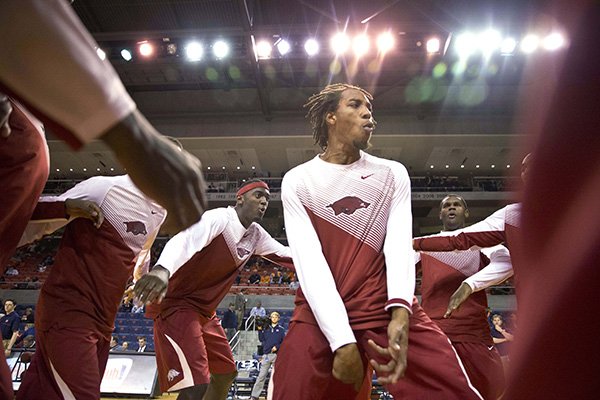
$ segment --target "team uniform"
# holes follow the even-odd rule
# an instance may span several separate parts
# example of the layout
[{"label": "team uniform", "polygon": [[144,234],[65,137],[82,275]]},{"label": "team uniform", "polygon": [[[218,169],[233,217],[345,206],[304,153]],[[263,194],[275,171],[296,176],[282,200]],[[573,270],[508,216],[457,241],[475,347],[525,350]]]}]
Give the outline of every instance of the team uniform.
[{"label": "team uniform", "polygon": [[[0,184],[4,193],[0,197],[0,261],[0,265],[5,266],[14,253],[21,236],[32,214],[47,179],[49,171],[49,161],[48,150],[44,134],[43,125],[16,102],[11,100],[13,111],[9,119],[12,132],[9,137],[0,139]],[[13,398],[13,392],[11,375],[5,359],[4,352],[0,352],[0,394],[0,398]]]},{"label": "team uniform", "polygon": [[42,287],[36,309],[36,352],[18,392],[17,399],[98,399],[100,395],[100,384],[108,357],[111,333],[114,329],[114,321],[127,281],[131,276],[135,265],[150,261],[145,258],[166,216],[166,211],[138,190],[128,176],[94,177],[83,182],[58,197],[42,198],[33,217],[37,221],[29,225],[24,235],[24,241],[32,240],[42,235],[56,230],[67,222],[64,215],[64,199],[79,198],[96,202],[103,211],[105,219],[100,228],[96,228],[91,221],[81,218],[73,220],[65,229],[51,273]]},{"label": "team uniform", "polygon": [[[8,38],[0,43],[0,91],[8,94],[20,101],[48,127],[75,149],[96,138],[137,108],[108,60],[100,60],[96,52],[96,43],[68,2],[61,0],[3,0],[0,25]],[[73,95],[65,95],[65,87],[72,88]]]},{"label": "team uniform", "polygon": [[254,254],[264,256],[278,262],[291,265],[291,255],[288,249],[272,238],[259,224],[252,223],[247,230],[241,223],[235,209],[230,207],[210,210],[204,213],[200,221],[173,237],[166,245],[157,263],[170,271],[169,286],[165,297],[160,304],[152,304],[147,307],[147,314],[154,319],[154,337],[161,390],[174,391],[197,385],[210,383],[210,374],[228,374],[236,371],[234,360],[226,335],[215,313],[217,306],[229,291],[239,271]]},{"label": "team uniform", "polygon": [[386,388],[397,398],[476,399],[482,398],[471,385],[457,355],[446,336],[425,314],[414,298],[415,274],[413,253],[411,249],[412,223],[410,208],[410,182],[405,168],[399,163],[374,157],[361,151],[360,159],[350,165],[339,165],[325,162],[318,157],[287,172],[282,184],[282,192],[286,229],[301,287],[297,292],[295,308],[289,330],[277,358],[273,382],[275,400],[336,399],[354,398],[357,394],[352,387],[333,378],[331,371],[334,350],[348,343],[357,343],[365,364],[371,358],[383,363],[388,362],[367,346],[367,340],[372,339],[381,346],[387,346],[387,327],[390,321],[389,307],[403,307],[411,311],[407,370],[404,379]]},{"label": "team uniform", "polygon": [[[485,312],[488,306],[486,293],[482,290],[474,293],[448,318],[443,317],[447,309],[449,299],[454,292],[467,278],[486,267],[510,269],[510,254],[503,245],[478,251],[452,252],[425,252],[416,254],[416,260],[420,265],[422,272],[422,293],[421,304],[426,313],[446,334],[457,351],[472,382],[484,399],[497,399],[503,392],[505,383],[502,363],[497,350],[494,346]],[[451,234],[452,231],[443,231],[441,235]]]}]

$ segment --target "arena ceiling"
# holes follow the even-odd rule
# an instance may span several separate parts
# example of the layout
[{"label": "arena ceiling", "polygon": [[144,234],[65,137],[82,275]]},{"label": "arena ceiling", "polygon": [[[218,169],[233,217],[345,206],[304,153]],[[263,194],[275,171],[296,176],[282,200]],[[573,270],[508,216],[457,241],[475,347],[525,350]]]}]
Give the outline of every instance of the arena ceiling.
[{"label": "arena ceiling", "polygon": [[[374,0],[368,1],[262,0],[74,0],[73,7],[111,62],[139,107],[161,132],[181,138],[185,148],[200,158],[205,166],[243,173],[253,167],[276,176],[317,153],[318,149],[312,144],[302,105],[308,96],[329,82],[349,82],[365,87],[375,95],[374,108],[379,125],[373,140],[375,154],[403,162],[413,175],[450,174],[501,175],[524,154],[514,151],[523,132],[517,120],[520,92],[530,83],[524,74],[528,57],[520,54],[513,57],[472,58],[459,73],[454,70],[458,61],[452,50],[452,38],[465,29],[475,30],[494,27],[504,33],[519,36],[526,32],[536,7],[525,1],[440,1]],[[113,157],[101,143],[93,143],[78,153],[69,153],[62,143],[50,141],[52,156],[52,177],[77,177],[97,173],[122,173]],[[373,52],[357,60],[351,56],[336,58],[327,45],[331,35],[340,29],[352,34],[363,32],[373,35],[389,29],[397,41],[395,49],[382,58]],[[261,39],[287,39],[293,46],[288,56],[257,60],[252,45]],[[206,59],[194,63],[187,61],[182,52],[186,42],[195,38],[205,45]],[[210,46],[215,39],[224,39],[231,44],[231,56],[217,61],[209,56]],[[155,44],[158,48],[156,57],[143,59],[135,54],[135,46],[143,40]],[[321,42],[321,53],[308,58],[301,46],[309,36]],[[425,41],[432,36],[439,37],[444,48],[432,56],[425,51]],[[134,59],[126,62],[119,54],[123,48],[133,49]],[[166,54],[169,43],[177,46],[175,54]]]}]

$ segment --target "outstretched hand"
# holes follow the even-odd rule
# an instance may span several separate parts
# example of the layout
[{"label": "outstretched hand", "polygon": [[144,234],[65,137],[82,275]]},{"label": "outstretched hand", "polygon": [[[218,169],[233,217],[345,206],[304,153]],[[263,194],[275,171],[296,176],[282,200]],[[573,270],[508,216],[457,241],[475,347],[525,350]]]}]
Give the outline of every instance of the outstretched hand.
[{"label": "outstretched hand", "polygon": [[339,348],[335,351],[334,356],[332,371],[333,376],[344,383],[353,385],[355,390],[359,391],[362,385],[364,378],[364,369],[362,360],[356,343],[350,343]]},{"label": "outstretched hand", "polygon": [[202,167],[199,160],[187,152],[180,149],[157,132],[151,124],[136,110],[104,134],[102,138],[115,153],[116,157],[127,171],[132,180],[140,190],[163,206],[171,217],[178,231],[185,229],[198,221],[203,213],[207,206],[205,194],[206,186],[202,173]]},{"label": "outstretched hand", "polygon": [[473,292],[470,286],[463,282],[459,287],[452,295],[449,302],[447,309],[444,315],[444,318],[449,318],[455,310],[457,310],[460,306]]},{"label": "outstretched hand", "polygon": [[371,358],[370,362],[377,374],[379,383],[383,385],[386,384],[393,384],[403,377],[407,366],[408,337],[409,321],[410,316],[408,310],[402,307],[398,307],[393,310],[392,319],[388,326],[388,347],[381,347],[372,340],[368,341],[369,345],[380,355],[390,360],[387,364],[381,364]]},{"label": "outstretched hand", "polygon": [[146,304],[154,302],[160,303],[166,294],[170,272],[165,268],[157,264],[151,271],[140,278],[136,283],[133,290],[136,298],[140,301]]},{"label": "outstretched hand", "polygon": [[77,199],[67,199],[65,202],[65,211],[68,216],[72,218],[85,218],[91,220],[96,228],[99,228],[102,224],[104,220],[104,215],[102,210],[95,202],[87,200]]}]

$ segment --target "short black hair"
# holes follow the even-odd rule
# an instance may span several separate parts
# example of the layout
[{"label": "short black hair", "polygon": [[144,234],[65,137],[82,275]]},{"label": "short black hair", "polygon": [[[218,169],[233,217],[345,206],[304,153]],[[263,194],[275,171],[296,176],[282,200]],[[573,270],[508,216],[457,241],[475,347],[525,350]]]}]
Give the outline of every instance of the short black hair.
[{"label": "short black hair", "polygon": [[446,201],[447,198],[452,197],[458,198],[463,204],[464,209],[468,209],[467,203],[465,199],[461,196],[456,194],[447,194],[440,202],[440,210],[441,208],[442,210],[444,201]]}]

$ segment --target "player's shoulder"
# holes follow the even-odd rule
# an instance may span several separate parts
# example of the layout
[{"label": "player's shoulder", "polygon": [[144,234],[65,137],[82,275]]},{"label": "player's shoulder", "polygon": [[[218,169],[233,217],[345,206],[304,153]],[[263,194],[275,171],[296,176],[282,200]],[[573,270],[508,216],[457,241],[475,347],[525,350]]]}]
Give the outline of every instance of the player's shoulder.
[{"label": "player's shoulder", "polygon": [[282,186],[282,191],[285,187],[296,186],[305,177],[310,173],[311,168],[316,162],[315,158],[319,156],[316,157],[308,161],[298,165],[291,169],[283,175]]}]

